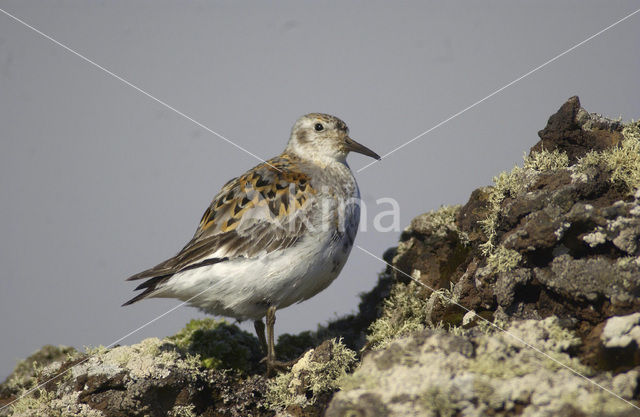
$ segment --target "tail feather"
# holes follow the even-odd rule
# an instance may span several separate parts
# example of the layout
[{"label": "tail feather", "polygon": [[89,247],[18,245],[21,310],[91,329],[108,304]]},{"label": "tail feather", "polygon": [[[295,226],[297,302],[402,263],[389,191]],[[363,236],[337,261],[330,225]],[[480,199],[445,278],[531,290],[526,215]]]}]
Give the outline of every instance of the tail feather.
[{"label": "tail feather", "polygon": [[135,291],[149,288],[153,289],[157,288],[158,285],[170,278],[170,274],[169,276],[164,275],[166,276],[162,276],[154,277],[145,281],[136,287],[134,290]]},{"label": "tail feather", "polygon": [[197,263],[189,264],[178,270],[175,266],[171,267],[167,266],[171,260],[167,261],[156,266],[127,278],[127,281],[138,280],[148,278],[134,289],[139,290],[145,290],[126,302],[122,306],[129,305],[146,298],[150,297],[161,285],[172,277],[176,273],[198,268],[226,261],[229,259],[225,257],[223,258],[211,258],[205,259]]},{"label": "tail feather", "polygon": [[170,268],[164,267],[162,264],[157,266],[141,272],[131,276],[126,279],[126,281],[130,281],[142,279],[147,278],[152,278],[162,276],[172,275],[176,272],[175,268]]},{"label": "tail feather", "polygon": [[126,306],[132,304],[145,298],[156,288],[148,288],[143,292],[139,294],[133,298],[122,304],[122,306]]},{"label": "tail feather", "polygon": [[160,285],[169,279],[173,275],[164,275],[162,276],[153,277],[145,281],[134,289],[139,290],[144,289],[144,291],[133,298],[121,305],[126,306],[134,303],[150,296],[158,287]]}]

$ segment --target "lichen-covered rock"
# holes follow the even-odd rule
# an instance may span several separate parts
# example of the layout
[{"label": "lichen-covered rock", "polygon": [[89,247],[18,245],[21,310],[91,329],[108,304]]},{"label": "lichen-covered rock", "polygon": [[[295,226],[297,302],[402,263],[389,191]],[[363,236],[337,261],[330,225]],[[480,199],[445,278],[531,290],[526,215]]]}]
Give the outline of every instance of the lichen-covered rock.
[{"label": "lichen-covered rock", "polygon": [[602,333],[601,336],[604,346],[608,348],[625,348],[634,343],[638,346],[640,346],[640,313],[635,313],[633,314],[621,317],[613,317],[607,320]]},{"label": "lichen-covered rock", "polygon": [[[391,278],[384,275],[372,291],[363,295],[358,313],[341,318],[319,327],[317,331],[309,331],[296,335],[281,335],[277,347],[280,359],[300,359],[291,372],[281,375],[269,384],[263,375],[264,367],[255,337],[222,320],[193,320],[175,335],[164,339],[151,338],[131,346],[121,346],[109,349],[100,346],[79,354],[74,348],[46,346],[18,364],[15,371],[0,387],[0,415],[32,416],[69,415],[94,417],[129,416],[271,416],[276,415],[319,416],[326,407],[341,379],[354,362],[356,353],[348,347],[359,349],[364,345],[367,328],[381,314],[377,306],[389,293]],[[30,392],[34,388],[59,374],[57,378]],[[345,336],[340,342],[328,340],[339,335]]]},{"label": "lichen-covered rock", "polygon": [[[414,218],[409,226],[403,231],[397,252],[393,259],[394,266],[411,274],[419,270],[421,280],[426,284],[435,288],[447,288],[452,275],[463,272],[463,261],[467,258],[469,251],[469,236],[459,228],[455,221],[460,206],[443,206],[438,210],[429,212]],[[406,278],[401,275],[395,274],[397,279],[406,282]]]},{"label": "lichen-covered rock", "polygon": [[[101,347],[90,349],[85,353],[68,356],[56,355],[57,360],[44,367],[38,364],[34,365],[36,372],[26,377],[16,374],[3,385],[7,390],[15,387],[9,396],[5,396],[5,403],[17,400],[2,411],[0,415],[31,416],[76,415],[89,417],[132,416],[163,416],[167,415],[184,416],[267,416],[275,414],[267,406],[263,396],[266,391],[266,379],[257,375],[245,375],[230,366],[237,362],[230,359],[226,369],[209,369],[203,365],[203,360],[199,354],[190,352],[194,345],[188,342],[197,332],[196,323],[192,323],[173,338],[163,339],[151,338],[130,346],[121,346],[109,349]],[[202,331],[209,331],[212,327],[229,329],[229,335],[215,334],[219,339],[213,342],[234,344],[244,336],[237,328],[218,322],[214,324],[205,321]],[[241,350],[237,353],[245,361],[245,353]],[[21,397],[34,387],[35,393]],[[204,350],[209,354],[219,352],[215,350]],[[47,356],[39,353],[38,357]]]},{"label": "lichen-covered rock", "polygon": [[315,349],[309,351],[295,363],[290,371],[279,375],[269,383],[266,399],[273,408],[279,411],[278,416],[312,417],[321,415],[333,393],[338,390],[342,381],[356,360],[356,353],[344,346],[341,341],[335,339],[326,341]]},{"label": "lichen-covered rock", "polygon": [[60,362],[78,357],[78,353],[75,348],[67,346],[60,346],[46,345],[25,359],[18,362],[13,372],[9,375],[4,383],[0,384],[0,407],[2,407],[8,398],[12,398],[31,387],[33,380],[43,373],[51,372],[59,368]]},{"label": "lichen-covered rock", "polygon": [[[636,409],[563,366],[566,365],[627,400],[632,400],[639,385],[639,372],[635,370],[613,377],[609,374],[593,375],[593,371],[582,365],[567,353],[581,343],[580,339],[563,327],[555,316],[542,320],[517,320],[508,325],[506,334],[486,326],[483,331],[477,328],[455,335],[450,332],[427,330],[393,341],[383,349],[373,351],[366,355],[358,369],[343,383],[343,389],[334,396],[327,412],[326,417],[377,416],[475,416],[498,415],[544,416],[572,415],[589,416],[612,416],[635,415]],[[538,348],[544,355],[526,346],[523,342]]]},{"label": "lichen-covered rock", "polygon": [[[399,281],[392,289],[392,297],[384,303],[381,318],[372,325],[369,339],[372,345],[408,333],[404,329],[422,329],[442,323],[446,326],[461,326],[464,315],[471,309],[489,320],[539,319],[553,315],[576,321],[576,331],[585,343],[579,353],[583,360],[600,369],[598,347],[602,325],[608,317],[640,312],[640,122],[624,123],[586,112],[574,96],[550,119],[546,128],[540,132],[541,140],[526,158],[524,164],[494,178],[494,185],[474,191],[466,206],[445,208],[416,217],[403,233],[389,273]],[[417,279],[422,286],[408,286],[409,277]],[[616,365],[606,364],[604,369],[617,369]]]}]

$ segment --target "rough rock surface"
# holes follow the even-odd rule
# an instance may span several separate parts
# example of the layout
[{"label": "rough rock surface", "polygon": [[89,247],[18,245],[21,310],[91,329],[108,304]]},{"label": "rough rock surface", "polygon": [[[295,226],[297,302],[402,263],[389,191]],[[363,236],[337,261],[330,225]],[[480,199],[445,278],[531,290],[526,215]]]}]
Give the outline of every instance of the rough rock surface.
[{"label": "rough rock surface", "polygon": [[530,151],[535,152],[560,150],[568,155],[569,161],[573,163],[585,156],[590,150],[601,151],[621,143],[623,139],[622,132],[622,122],[608,119],[596,114],[590,114],[580,106],[579,97],[573,96],[556,113],[550,117],[546,127],[537,133],[541,139]]},{"label": "rough rock surface", "polygon": [[[15,416],[39,416],[78,415],[95,417],[106,416],[158,416],[162,415],[185,416],[228,416],[271,415],[262,394],[266,391],[266,379],[256,375],[243,375],[239,370],[223,369],[208,369],[202,365],[200,353],[193,355],[179,347],[169,339],[150,338],[131,346],[120,346],[112,349],[96,348],[82,354],[74,352],[61,361],[56,361],[49,364],[35,364],[22,370],[23,374],[17,369],[3,385],[3,395],[9,394],[7,400],[15,399],[34,387],[34,392],[16,402],[6,410]],[[236,333],[226,340],[231,343],[239,337],[248,336],[234,327],[218,322],[219,326]],[[25,378],[24,373],[33,374],[35,378]]]},{"label": "rough rock surface", "polygon": [[[554,315],[571,321],[579,336],[587,342],[581,349],[580,356],[586,363],[598,367],[603,365],[599,337],[604,321],[610,317],[640,311],[640,156],[640,136],[638,122],[625,125],[582,110],[577,97],[573,97],[551,118],[546,128],[540,132],[541,140],[532,150],[522,167],[496,177],[494,186],[477,189],[463,207],[446,208],[419,216],[403,234],[393,262],[398,278],[406,280],[407,274],[416,277],[433,290],[448,291],[457,302],[484,317],[506,320],[519,319],[540,319]],[[443,321],[450,325],[460,325],[466,310],[453,303],[431,298],[424,320],[431,324]],[[633,360],[618,366],[630,368],[640,364]],[[452,220],[447,226],[442,225],[443,212]]]},{"label": "rough rock surface", "polygon": [[341,416],[553,416],[640,416],[640,367],[640,124],[614,121],[582,109],[577,97],[570,98],[550,119],[522,166],[494,177],[494,185],[474,190],[465,206],[446,207],[416,217],[402,234],[398,247],[388,250],[383,257],[390,264],[373,290],[363,296],[357,313],[321,326],[317,331],[281,336],[276,350],[281,359],[298,359],[290,371],[268,381],[264,376],[256,338],[220,320],[191,321],[178,335],[164,339],[148,339],[136,345],[76,352],[73,348],[47,346],[19,364],[0,390],[0,412],[0,416],[78,415],[83,416]]},{"label": "rough rock surface", "polygon": [[[556,316],[542,320],[516,320],[506,327],[508,334],[492,329],[465,331],[457,335],[445,331],[426,330],[395,340],[384,349],[372,352],[364,357],[361,365],[343,384],[343,389],[335,395],[326,414],[327,417],[366,416],[471,416],[504,415],[539,416],[579,415],[610,416],[633,415],[633,408],[560,364],[566,364],[581,373],[593,377],[594,381],[607,389],[616,390],[629,401],[638,387],[638,369],[621,374],[613,378],[607,375],[594,376],[592,372],[566,353],[580,343],[580,339],[561,327]],[[535,346],[550,357],[545,357],[524,345],[513,336]]]}]

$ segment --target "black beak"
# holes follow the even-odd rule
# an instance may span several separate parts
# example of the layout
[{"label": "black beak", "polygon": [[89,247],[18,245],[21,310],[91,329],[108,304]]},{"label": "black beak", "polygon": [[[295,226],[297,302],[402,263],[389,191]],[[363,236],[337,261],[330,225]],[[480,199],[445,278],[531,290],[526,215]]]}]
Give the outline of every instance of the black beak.
[{"label": "black beak", "polygon": [[349,136],[346,136],[345,141],[347,151],[355,152],[380,160],[380,156],[368,148],[350,138]]}]

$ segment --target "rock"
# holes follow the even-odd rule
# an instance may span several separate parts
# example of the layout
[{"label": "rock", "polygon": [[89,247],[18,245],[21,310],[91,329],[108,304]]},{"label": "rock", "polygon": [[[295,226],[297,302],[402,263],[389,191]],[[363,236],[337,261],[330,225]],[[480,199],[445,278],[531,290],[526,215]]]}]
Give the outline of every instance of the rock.
[{"label": "rock", "polygon": [[[416,269],[420,270],[422,281],[430,287],[437,288],[448,286],[450,276],[457,272],[464,271],[463,261],[467,258],[469,237],[459,229],[455,222],[455,217],[461,207],[456,206],[452,207],[444,206],[439,210],[426,213],[415,218],[402,234],[401,242],[393,259],[394,266],[404,272],[410,274]],[[406,282],[406,278],[394,271],[395,278]]]},{"label": "rock", "polygon": [[[579,338],[561,326],[561,321],[554,316],[543,320],[515,320],[506,328],[507,334],[487,327],[482,331],[469,331],[457,336],[441,331],[422,331],[394,341],[382,350],[374,351],[365,356],[359,368],[344,382],[342,390],[335,395],[326,413],[326,417],[367,416],[453,416],[457,415],[472,416],[500,415],[545,416],[567,415],[598,416],[630,415],[637,410],[627,403],[603,391],[599,387],[564,367],[566,365],[592,378],[594,374],[567,353],[581,343]],[[611,390],[629,400],[633,397],[638,381],[639,371],[635,370],[613,378],[609,375],[594,377],[594,382]],[[520,340],[537,347],[546,357],[525,346]]]},{"label": "rock", "polygon": [[633,343],[637,346],[640,346],[640,313],[636,313],[626,316],[609,318],[606,322],[604,329],[601,335],[604,346],[608,348],[625,348]]},{"label": "rock", "polygon": [[326,341],[316,348],[309,351],[299,360],[295,364],[289,372],[278,375],[275,379],[269,382],[266,398],[271,407],[278,411],[278,415],[301,417],[321,416],[333,393],[338,390],[340,382],[347,374],[356,359],[356,353],[348,349],[340,342],[334,339]]},{"label": "rock", "polygon": [[[9,375],[4,383],[0,385],[0,399],[7,399],[15,397],[18,393],[30,388],[31,383],[38,374],[49,370],[53,371],[59,368],[60,362],[79,355],[75,348],[67,346],[60,346],[46,345],[18,363],[13,372]],[[0,400],[0,408],[5,404]]]},{"label": "rock", "polygon": [[554,258],[547,268],[534,268],[535,277],[547,290],[558,294],[567,299],[572,299],[578,302],[584,301],[595,303],[604,298],[610,303],[616,304],[631,303],[635,301],[633,291],[629,291],[629,283],[633,283],[634,291],[638,288],[640,282],[636,282],[640,273],[640,268],[629,269],[619,266],[609,258],[600,256],[588,259],[575,259],[568,254],[564,254]]},{"label": "rock", "polygon": [[274,415],[266,406],[262,393],[266,391],[266,382],[263,377],[252,375],[243,377],[240,373],[206,368],[201,365],[201,358],[185,352],[168,339],[151,338],[131,346],[122,346],[111,349],[99,348],[60,361],[40,372],[27,386],[44,383],[42,387],[33,394],[17,400],[10,409],[13,416],[77,415],[82,416],[158,416],[162,415],[243,416],[251,414],[257,416]]},{"label": "rock", "polygon": [[579,98],[575,96],[567,100],[556,113],[550,117],[546,127],[537,133],[541,140],[532,148],[530,152],[550,151],[559,150],[567,153],[571,162],[575,162],[592,150],[601,151],[620,143],[622,139],[622,126],[620,122],[607,119],[595,114],[590,114],[581,108]]},{"label": "rock", "polygon": [[[461,207],[448,207],[418,216],[404,232],[392,263],[404,273],[393,273],[401,281],[391,293],[409,295],[417,290],[406,287],[410,276],[432,289],[445,292],[449,300],[418,290],[416,295],[423,297],[423,306],[405,297],[392,297],[385,307],[380,320],[373,325],[369,339],[374,347],[381,341],[405,334],[387,329],[423,329],[438,323],[448,326],[459,326],[469,309],[484,317],[493,318],[497,314],[505,320],[520,319],[541,319],[552,315],[573,320],[580,337],[598,344],[594,330],[610,316],[640,312],[640,123],[622,124],[585,111],[576,96],[567,101],[540,134],[542,139],[532,150],[522,166],[494,178],[494,186],[481,188],[473,192],[467,204]],[[585,345],[583,359],[594,359],[592,347]]]}]

